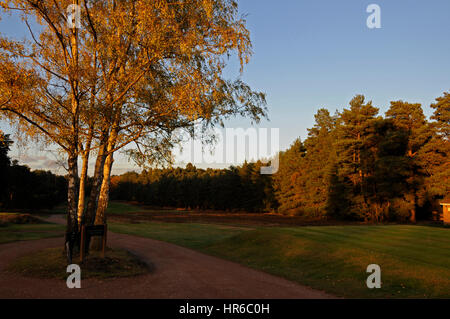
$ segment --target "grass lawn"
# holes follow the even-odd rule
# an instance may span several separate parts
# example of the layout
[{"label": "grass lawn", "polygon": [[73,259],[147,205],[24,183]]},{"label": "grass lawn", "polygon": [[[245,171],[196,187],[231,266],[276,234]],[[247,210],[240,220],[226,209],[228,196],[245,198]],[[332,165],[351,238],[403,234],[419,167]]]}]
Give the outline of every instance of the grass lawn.
[{"label": "grass lawn", "polygon": [[168,242],[193,249],[203,249],[214,243],[220,242],[224,240],[242,233],[250,228],[221,225],[208,224],[174,223],[162,223],[156,222],[154,223],[124,224],[112,223],[108,225],[109,229],[114,232],[150,238]]},{"label": "grass lawn", "polygon": [[41,238],[59,237],[63,236],[65,231],[65,226],[61,225],[49,224],[44,223],[42,224],[9,224],[0,227],[0,244],[17,241],[26,240],[43,239]]},{"label": "grass lawn", "polygon": [[[111,214],[124,214],[141,211],[144,210],[138,206],[122,202],[115,201],[111,201],[108,205],[107,212]],[[65,204],[61,204],[48,211],[44,211],[53,214],[66,214],[67,212],[67,205]],[[88,198],[86,198],[86,201],[88,201]]]},{"label": "grass lawn", "polygon": [[144,209],[137,206],[122,202],[112,201],[108,203],[107,213],[114,214],[125,214],[129,213],[142,211]]},{"label": "grass lawn", "polygon": [[[157,239],[180,245],[243,264],[318,289],[340,296],[356,298],[450,298],[450,230],[436,227],[399,225],[379,226],[335,226],[293,227],[239,227],[209,224],[171,223],[143,223],[139,224],[109,224],[112,231]],[[380,264],[382,275],[382,288],[370,290],[366,285],[367,274],[366,269],[368,264]]]}]

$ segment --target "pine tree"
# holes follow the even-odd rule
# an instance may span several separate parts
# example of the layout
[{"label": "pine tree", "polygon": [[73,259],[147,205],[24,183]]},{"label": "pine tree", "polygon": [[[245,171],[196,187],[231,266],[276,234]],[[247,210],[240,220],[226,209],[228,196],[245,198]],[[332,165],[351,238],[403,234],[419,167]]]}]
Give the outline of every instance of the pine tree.
[{"label": "pine tree", "polygon": [[450,93],[444,93],[444,96],[436,98],[436,102],[430,106],[435,110],[431,119],[434,120],[431,124],[433,135],[429,142],[424,146],[423,150],[420,154],[426,176],[425,185],[427,191],[432,198],[432,205],[435,210],[439,209],[439,205],[438,201],[433,201],[433,199],[442,199],[450,194],[450,111]]},{"label": "pine tree", "polygon": [[401,101],[392,101],[389,109],[386,113],[386,118],[391,119],[397,128],[404,130],[408,133],[408,147],[405,155],[410,159],[410,172],[406,181],[410,189],[404,195],[404,199],[411,206],[410,213],[410,222],[416,222],[416,212],[419,206],[425,202],[426,198],[426,193],[423,185],[424,173],[423,166],[426,164],[422,162],[423,157],[419,155],[424,151],[424,146],[430,141],[432,134],[429,126],[420,104],[413,104]]},{"label": "pine tree", "polygon": [[405,216],[409,218],[410,207],[407,207],[405,212],[405,205],[400,205],[403,195],[407,190],[407,186],[405,182],[409,175],[409,168],[411,159],[405,156],[408,145],[408,140],[409,136],[406,131],[395,126],[392,120],[388,119],[377,119],[372,124],[372,133],[367,142],[365,148],[366,158],[364,170],[367,174],[364,185],[364,192],[367,199],[368,209],[366,218],[374,222],[382,222],[390,218],[404,220]]},{"label": "pine tree", "polygon": [[308,137],[305,141],[306,155],[304,158],[305,173],[302,177],[304,186],[304,201],[305,208],[311,215],[318,216],[322,216],[326,215],[326,205],[330,168],[334,163],[335,154],[334,145],[334,132],[336,121],[330,114],[328,110],[324,109],[319,109],[315,116],[316,123],[313,128],[309,129]]},{"label": "pine tree", "polygon": [[304,203],[303,201],[305,188],[303,184],[301,176],[306,173],[303,166],[306,150],[299,138],[291,146],[289,149],[279,154],[279,170],[273,177],[273,185],[276,198],[279,204],[279,211],[283,213],[296,214],[301,213],[304,208]]},{"label": "pine tree", "polygon": [[378,108],[372,106],[372,102],[365,103],[365,97],[362,95],[356,95],[350,102],[350,109],[344,109],[340,115],[338,125],[336,131],[336,149],[337,153],[336,158],[338,180],[342,183],[347,183],[346,191],[351,191],[351,194],[342,194],[343,197],[351,198],[352,203],[350,212],[340,211],[344,215],[358,216],[360,218],[368,219],[369,209],[368,195],[365,188],[366,179],[369,175],[367,168],[367,162],[371,160],[371,154],[367,150],[367,143],[373,133],[372,128],[378,112]]}]

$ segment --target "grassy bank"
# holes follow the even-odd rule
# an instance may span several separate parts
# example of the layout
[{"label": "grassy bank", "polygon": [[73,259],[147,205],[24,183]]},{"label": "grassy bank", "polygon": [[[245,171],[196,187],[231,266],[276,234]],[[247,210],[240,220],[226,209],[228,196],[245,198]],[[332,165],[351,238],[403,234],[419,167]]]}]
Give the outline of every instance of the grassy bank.
[{"label": "grassy bank", "polygon": [[[381,298],[385,297],[404,298],[450,298],[450,231],[443,228],[399,225],[385,226],[335,226],[313,227],[238,227],[208,224],[170,223],[143,223],[141,224],[112,224],[111,229],[117,232],[152,238],[169,242],[240,263],[303,284],[341,296],[359,298]],[[380,265],[382,273],[382,288],[371,290],[366,287],[367,276],[366,267],[372,263]]]}]

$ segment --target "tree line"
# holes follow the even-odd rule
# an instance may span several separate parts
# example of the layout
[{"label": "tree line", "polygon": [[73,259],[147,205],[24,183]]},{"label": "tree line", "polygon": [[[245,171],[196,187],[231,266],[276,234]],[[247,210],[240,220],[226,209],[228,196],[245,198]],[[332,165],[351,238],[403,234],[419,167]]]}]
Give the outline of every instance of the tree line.
[{"label": "tree line", "polygon": [[379,109],[375,107],[361,95],[355,96],[350,102],[349,108],[331,115],[327,109],[320,109],[315,116],[315,125],[308,130],[308,136],[304,141],[296,140],[288,150],[279,153],[279,172],[273,175],[262,175],[258,172],[263,163],[247,163],[226,169],[198,169],[190,163],[186,168],[156,169],[145,170],[139,174],[134,172],[112,177],[112,199],[135,200],[149,205],[207,209],[262,211],[276,210],[281,213],[340,219],[360,220],[373,222],[394,221],[414,221],[418,218],[428,218],[433,210],[439,210],[439,200],[450,194],[450,163],[448,159],[450,152],[450,93],[445,93],[431,105],[434,112],[429,121],[424,114],[421,105],[402,101],[393,101],[384,117],[379,114]]},{"label": "tree line", "polygon": [[137,201],[151,206],[164,207],[175,207],[189,209],[241,210],[252,212],[260,212],[275,206],[274,196],[270,176],[260,174],[261,161],[256,163],[245,163],[241,166],[224,169],[199,169],[190,164],[183,168],[148,169],[139,174],[135,172],[129,172],[119,176],[113,176],[111,183],[111,198],[116,200]]},{"label": "tree line", "polygon": [[280,211],[302,211],[307,214],[370,221],[403,220],[415,221],[417,217],[426,218],[434,210],[439,210],[439,200],[450,193],[450,164],[448,159],[450,152],[449,134],[450,110],[450,93],[445,93],[430,106],[434,111],[430,122],[425,116],[420,104],[410,103],[402,101],[392,101],[384,117],[379,115],[379,109],[373,106],[371,101],[366,102],[364,96],[358,95],[351,100],[350,107],[331,116],[327,110],[320,108],[315,117],[316,123],[309,131],[307,139],[302,142],[298,140],[287,151],[282,153],[280,171],[274,178],[274,187],[280,207]]},{"label": "tree line", "polygon": [[8,135],[0,131],[0,210],[29,209],[33,210],[46,209],[51,209],[57,205],[67,200],[67,181],[65,177],[56,175],[49,171],[37,170],[33,171],[28,167],[23,165],[19,165],[16,160],[11,161],[8,155],[12,142]]}]

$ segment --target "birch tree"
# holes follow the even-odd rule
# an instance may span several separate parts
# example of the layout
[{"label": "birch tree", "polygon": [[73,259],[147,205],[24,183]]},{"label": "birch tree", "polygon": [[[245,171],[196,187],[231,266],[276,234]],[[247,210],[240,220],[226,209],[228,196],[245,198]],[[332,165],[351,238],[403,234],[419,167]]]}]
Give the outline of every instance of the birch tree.
[{"label": "birch tree", "polygon": [[[251,40],[243,19],[239,17],[237,3],[231,0],[206,0],[184,1],[155,0],[41,1],[12,0],[0,2],[5,12],[18,11],[30,32],[29,40],[8,39],[4,34],[0,38],[0,91],[0,107],[3,115],[30,136],[37,135],[58,146],[66,153],[68,170],[68,232],[77,232],[80,223],[92,224],[105,222],[111,172],[116,152],[127,147],[128,154],[140,164],[151,164],[155,162],[170,161],[170,150],[180,139],[180,129],[195,135],[196,128],[205,141],[210,141],[209,129],[216,125],[223,125],[223,119],[239,115],[257,121],[266,116],[264,94],[253,90],[241,80],[229,80],[222,75],[229,57],[235,54],[240,62],[241,72],[251,56]],[[94,180],[91,194],[85,193],[88,164],[95,155]],[[80,25],[67,23],[69,5],[80,5]],[[82,163],[80,174],[78,166],[80,158]]]}]

